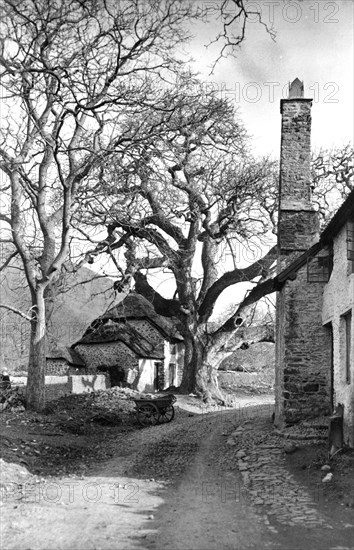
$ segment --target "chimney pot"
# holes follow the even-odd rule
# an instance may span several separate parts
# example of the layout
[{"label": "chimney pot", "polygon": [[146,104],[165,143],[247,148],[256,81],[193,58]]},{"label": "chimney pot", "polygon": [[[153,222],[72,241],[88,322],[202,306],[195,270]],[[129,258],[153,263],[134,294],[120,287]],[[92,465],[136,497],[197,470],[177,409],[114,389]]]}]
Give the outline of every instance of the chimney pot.
[{"label": "chimney pot", "polygon": [[289,99],[296,98],[303,98],[304,96],[304,83],[297,78],[293,81],[293,82],[289,84],[289,93],[288,97]]}]

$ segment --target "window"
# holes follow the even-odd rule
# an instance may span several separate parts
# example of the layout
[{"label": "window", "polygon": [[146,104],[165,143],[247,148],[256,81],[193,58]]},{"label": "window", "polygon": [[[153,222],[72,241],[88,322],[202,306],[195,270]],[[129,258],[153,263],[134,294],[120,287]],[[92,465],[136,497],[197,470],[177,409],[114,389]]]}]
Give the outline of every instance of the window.
[{"label": "window", "polygon": [[351,221],[347,223],[347,256],[348,260],[354,261],[354,221]]},{"label": "window", "polygon": [[175,363],[170,363],[169,366],[169,387],[178,385],[177,384],[177,368]]},{"label": "window", "polygon": [[317,255],[313,257],[309,257],[307,261],[307,278],[308,282],[317,282],[319,283],[324,282],[328,282],[333,268],[333,247],[324,247]]},{"label": "window", "polygon": [[349,221],[347,224],[347,257],[350,263],[349,267],[349,271],[350,273],[354,273],[354,221]]},{"label": "window", "polygon": [[177,345],[175,344],[171,344],[170,347],[170,351],[171,355],[176,355],[177,351]]},{"label": "window", "polygon": [[342,316],[342,323],[341,323],[343,339],[343,354],[342,356],[344,361],[345,371],[345,375],[346,383],[351,384],[351,359],[352,361],[351,352],[352,354],[351,347],[351,337],[352,315],[351,311],[346,314]]}]

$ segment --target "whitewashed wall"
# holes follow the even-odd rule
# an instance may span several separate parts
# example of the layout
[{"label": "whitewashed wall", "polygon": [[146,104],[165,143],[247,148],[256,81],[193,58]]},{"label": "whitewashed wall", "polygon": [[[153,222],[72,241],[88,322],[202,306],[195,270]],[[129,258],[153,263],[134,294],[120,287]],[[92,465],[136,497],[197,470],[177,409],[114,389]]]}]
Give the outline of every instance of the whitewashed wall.
[{"label": "whitewashed wall", "polygon": [[[344,227],[334,241],[334,262],[332,274],[330,280],[326,286],[324,291],[322,316],[323,324],[332,323],[333,331],[333,352],[334,374],[334,393],[335,405],[339,403],[344,404],[344,435],[346,443],[354,447],[354,324],[354,274],[350,272],[350,263],[347,258],[347,240],[346,227]],[[351,382],[347,384],[346,377],[346,367],[345,348],[344,344],[345,338],[345,326],[342,316],[352,310],[351,343]]]}]

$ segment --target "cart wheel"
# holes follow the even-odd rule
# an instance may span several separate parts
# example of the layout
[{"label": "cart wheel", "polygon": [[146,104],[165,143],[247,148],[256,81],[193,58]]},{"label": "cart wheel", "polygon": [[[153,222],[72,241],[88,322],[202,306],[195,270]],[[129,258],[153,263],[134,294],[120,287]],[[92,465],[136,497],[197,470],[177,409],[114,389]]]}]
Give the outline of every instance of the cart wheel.
[{"label": "cart wheel", "polygon": [[149,426],[156,425],[159,420],[159,412],[157,408],[154,404],[143,404],[138,407],[137,413],[137,418],[140,425],[144,427]]},{"label": "cart wheel", "polygon": [[174,417],[175,411],[173,405],[168,405],[168,406],[160,410],[159,422],[162,423],[167,423],[172,421]]}]

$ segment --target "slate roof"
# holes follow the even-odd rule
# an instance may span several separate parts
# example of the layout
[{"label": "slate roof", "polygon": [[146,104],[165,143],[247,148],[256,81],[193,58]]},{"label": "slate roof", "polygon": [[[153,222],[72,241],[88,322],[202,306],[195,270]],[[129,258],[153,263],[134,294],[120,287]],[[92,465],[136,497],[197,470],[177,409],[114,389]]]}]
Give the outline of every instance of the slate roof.
[{"label": "slate roof", "polygon": [[173,321],[156,313],[151,303],[141,295],[131,291],[121,302],[104,313],[98,320],[105,319],[111,319],[117,321],[133,319],[148,319],[160,332],[166,339],[174,341],[183,341],[183,338],[177,330]]},{"label": "slate roof", "polygon": [[81,357],[74,349],[59,345],[55,348],[46,353],[46,359],[65,359],[69,363],[76,366],[86,366],[83,360]]},{"label": "slate roof", "polygon": [[344,202],[330,221],[322,233],[320,238],[320,242],[327,244],[332,241],[334,236],[338,234],[347,221],[354,218],[354,190],[352,190]]},{"label": "slate roof", "polygon": [[339,232],[349,219],[354,219],[354,190],[353,190],[329,222],[321,234],[319,241],[302,254],[274,278],[274,284],[275,290],[279,290],[286,280],[290,279],[291,280],[295,279],[297,271],[306,264],[308,259],[316,255],[320,250],[333,241],[333,239]]},{"label": "slate roof", "polygon": [[89,345],[119,341],[122,342],[130,348],[134,353],[140,357],[155,359],[163,359],[164,355],[163,350],[158,347],[154,347],[152,343],[145,338],[132,326],[128,323],[117,323],[109,319],[106,323],[101,325],[93,331],[86,335],[73,345],[73,348],[79,345]]}]

